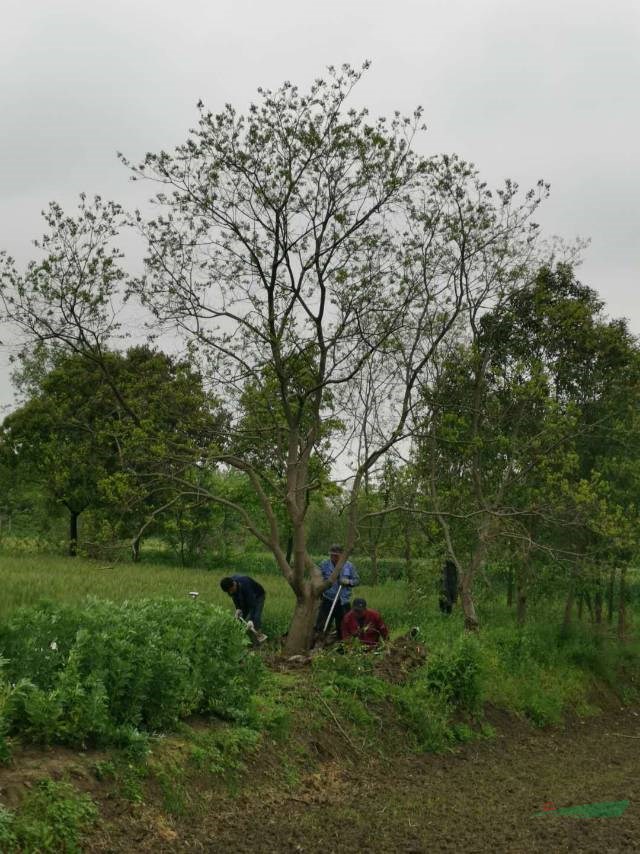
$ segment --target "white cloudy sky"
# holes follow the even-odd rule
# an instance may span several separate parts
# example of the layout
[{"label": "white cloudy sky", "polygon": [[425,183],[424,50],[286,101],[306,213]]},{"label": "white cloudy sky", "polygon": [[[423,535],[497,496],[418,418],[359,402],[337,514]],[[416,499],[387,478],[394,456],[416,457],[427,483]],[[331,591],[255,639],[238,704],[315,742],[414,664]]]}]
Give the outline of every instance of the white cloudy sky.
[{"label": "white cloudy sky", "polygon": [[[552,184],[552,196],[539,218],[547,233],[592,238],[580,276],[606,299],[611,314],[628,316],[635,331],[640,332],[640,297],[637,286],[640,263],[640,168],[640,0],[323,0],[76,0],[0,0],[0,245],[23,263],[31,254],[30,241],[42,232],[39,212],[52,198],[71,208],[79,192],[99,193],[131,205],[136,189],[114,155],[118,149],[132,157],[181,142],[196,119],[195,104],[201,97],[212,111],[229,101],[244,108],[259,85],[275,87],[286,78],[304,86],[331,64],[374,62],[355,99],[376,115],[423,105],[429,131],[421,144],[426,154],[452,150],[475,162],[490,183],[510,176],[526,187],[542,176]],[[11,400],[5,351],[0,351],[0,406]]]}]

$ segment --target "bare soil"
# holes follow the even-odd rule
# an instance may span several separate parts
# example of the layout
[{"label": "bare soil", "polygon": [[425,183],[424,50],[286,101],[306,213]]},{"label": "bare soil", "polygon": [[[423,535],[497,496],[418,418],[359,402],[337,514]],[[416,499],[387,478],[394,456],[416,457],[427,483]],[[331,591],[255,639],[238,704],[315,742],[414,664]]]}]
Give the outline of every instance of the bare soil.
[{"label": "bare soil", "polygon": [[[425,852],[599,852],[640,851],[640,709],[617,710],[598,718],[571,721],[563,730],[541,731],[499,712],[489,713],[498,732],[495,739],[468,745],[449,755],[404,756],[391,761],[371,756],[354,757],[351,747],[337,736],[325,732],[309,741],[318,757],[309,769],[286,786],[276,757],[266,750],[252,776],[236,795],[204,794],[206,807],[188,820],[171,820],[146,807],[137,814],[123,813],[91,841],[89,850],[107,852],[142,851],[185,851],[266,854],[273,852],[304,852],[310,854],[370,851],[392,854],[419,854]],[[573,818],[552,814],[534,815],[550,802],[559,807],[628,799],[629,808],[618,818]]]},{"label": "bare soil", "polygon": [[[574,723],[563,731],[542,732],[504,716],[496,716],[499,733],[494,741],[471,745],[445,757],[430,755],[399,759],[391,763],[379,761],[346,764],[338,757],[325,760],[323,769],[302,780],[293,795],[262,788],[252,796],[244,792],[227,815],[207,815],[197,836],[203,851],[246,852],[347,852],[371,849],[377,852],[535,852],[626,852],[640,849],[640,718],[634,709],[601,718]],[[552,815],[534,816],[548,801],[560,806],[625,800],[631,803],[621,818],[579,819]],[[202,832],[206,827],[210,836],[205,843]]]},{"label": "bare soil", "polygon": [[[419,854],[423,852],[599,852],[640,852],[640,709],[614,707],[600,717],[570,720],[564,728],[542,731],[497,710],[488,710],[488,718],[496,730],[496,738],[469,744],[448,755],[399,756],[394,758],[360,754],[330,722],[323,731],[294,733],[286,748],[306,758],[294,767],[282,763],[283,744],[268,741],[233,793],[200,780],[193,810],[179,818],[162,811],[160,798],[149,797],[145,804],[129,804],[106,785],[98,783],[88,770],[98,757],[63,751],[24,751],[13,769],[0,770],[0,800],[13,807],[38,777],[68,777],[97,800],[104,818],[84,845],[87,852],[219,852],[225,854],[304,852],[310,854],[373,851],[383,854]],[[540,812],[547,803],[559,808],[599,802],[629,800],[629,808],[618,818],[575,818]]]}]

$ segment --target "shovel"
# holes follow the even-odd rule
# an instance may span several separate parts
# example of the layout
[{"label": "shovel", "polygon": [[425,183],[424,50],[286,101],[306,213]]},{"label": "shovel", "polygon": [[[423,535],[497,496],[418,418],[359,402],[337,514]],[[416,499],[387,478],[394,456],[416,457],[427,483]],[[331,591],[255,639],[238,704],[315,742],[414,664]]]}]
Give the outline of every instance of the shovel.
[{"label": "shovel", "polygon": [[326,634],[328,627],[332,617],[333,613],[341,592],[343,585],[340,583],[335,597],[333,601],[326,621],[323,630],[323,634],[327,635]]},{"label": "shovel", "polygon": [[264,643],[267,640],[267,636],[256,630],[251,620],[247,621],[243,618],[241,614],[237,614],[237,619],[243,624],[251,638],[252,642],[257,645]]}]

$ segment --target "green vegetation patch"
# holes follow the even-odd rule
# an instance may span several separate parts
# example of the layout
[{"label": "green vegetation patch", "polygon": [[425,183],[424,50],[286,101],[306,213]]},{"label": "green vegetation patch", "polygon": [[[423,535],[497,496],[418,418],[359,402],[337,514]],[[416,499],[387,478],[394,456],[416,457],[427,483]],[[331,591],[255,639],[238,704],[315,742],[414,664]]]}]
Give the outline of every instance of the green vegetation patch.
[{"label": "green vegetation patch", "polygon": [[88,796],[77,792],[70,784],[44,779],[29,793],[16,812],[0,806],[0,850],[5,854],[13,852],[64,852],[70,854],[82,852],[81,841],[82,833],[90,828],[98,816],[97,808]]},{"label": "green vegetation patch", "polygon": [[178,721],[193,713],[210,714],[241,721],[250,712],[251,696],[262,674],[261,660],[247,652],[247,641],[241,626],[217,606],[166,599],[115,603],[94,600],[80,606],[54,604],[20,609],[0,628],[0,653],[5,660],[1,692],[3,725],[6,733],[18,733],[41,744],[60,743],[78,746],[136,743],[141,733],[174,729]]}]

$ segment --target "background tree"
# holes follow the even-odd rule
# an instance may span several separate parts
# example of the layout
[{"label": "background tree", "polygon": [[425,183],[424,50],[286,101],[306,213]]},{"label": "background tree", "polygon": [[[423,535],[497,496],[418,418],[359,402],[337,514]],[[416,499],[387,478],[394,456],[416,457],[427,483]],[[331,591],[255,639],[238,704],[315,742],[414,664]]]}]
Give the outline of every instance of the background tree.
[{"label": "background tree", "polygon": [[[623,507],[609,501],[615,488],[614,461],[608,471],[613,480],[605,481],[598,454],[609,455],[616,430],[616,412],[633,413],[637,394],[637,350],[623,323],[606,321],[601,315],[602,304],[591,290],[577,283],[570,267],[561,264],[555,269],[543,268],[531,286],[511,292],[508,299],[480,319],[470,344],[452,353],[426,396],[428,411],[421,443],[421,472],[433,505],[427,510],[438,516],[449,553],[460,566],[462,601],[468,627],[478,624],[471,592],[474,580],[499,540],[511,541],[516,568],[517,621],[524,621],[532,568],[541,554],[552,555],[566,570],[558,582],[569,589],[564,621],[570,616],[577,582],[589,564],[592,576],[604,541],[611,549],[617,525],[626,547],[630,546],[622,531]],[[629,481],[618,496],[628,495]]]},{"label": "background tree", "polygon": [[[185,489],[176,487],[177,480],[194,480],[193,470],[198,463],[203,445],[209,448],[221,429],[221,416],[215,400],[203,390],[200,378],[188,363],[143,347],[134,347],[123,354],[107,351],[103,352],[109,383],[101,366],[77,353],[65,357],[61,351],[26,362],[20,375],[20,388],[29,399],[3,422],[3,443],[9,460],[23,481],[39,483],[41,491],[66,507],[69,514],[69,552],[75,556],[78,542],[78,520],[82,512],[91,508],[109,522],[115,535],[130,537],[137,558],[141,533],[156,516],[177,502]],[[197,481],[189,487],[192,497],[198,493]],[[114,383],[119,395],[113,395]]]}]

